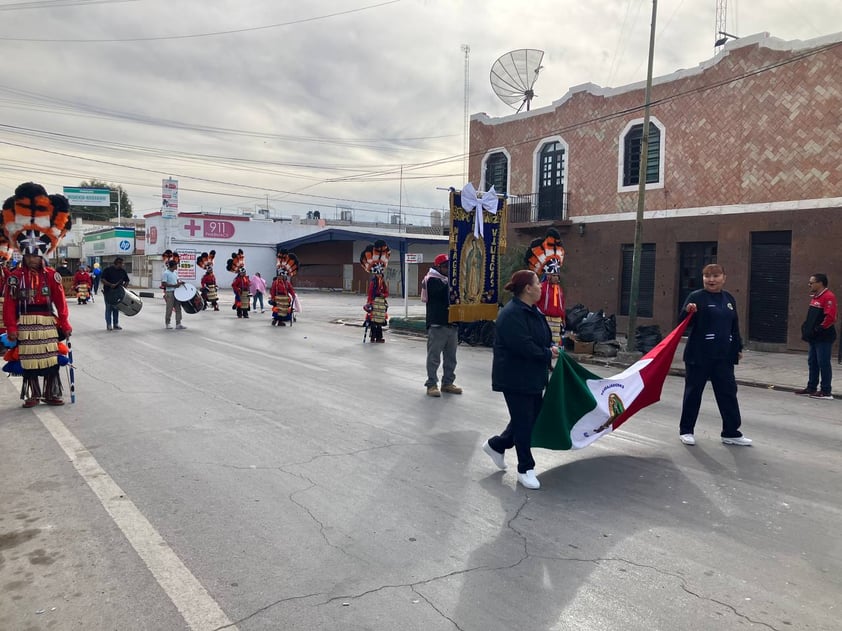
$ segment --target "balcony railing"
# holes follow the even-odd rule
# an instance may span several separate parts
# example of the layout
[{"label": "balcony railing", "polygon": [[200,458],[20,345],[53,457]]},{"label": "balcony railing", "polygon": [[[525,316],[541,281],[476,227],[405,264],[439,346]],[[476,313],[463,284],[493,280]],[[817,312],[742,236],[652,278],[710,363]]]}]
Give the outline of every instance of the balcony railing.
[{"label": "balcony railing", "polygon": [[519,195],[510,195],[508,199],[509,222],[515,224],[522,224],[549,221],[554,222],[567,220],[568,210],[569,192],[564,192],[544,194],[534,193]]}]

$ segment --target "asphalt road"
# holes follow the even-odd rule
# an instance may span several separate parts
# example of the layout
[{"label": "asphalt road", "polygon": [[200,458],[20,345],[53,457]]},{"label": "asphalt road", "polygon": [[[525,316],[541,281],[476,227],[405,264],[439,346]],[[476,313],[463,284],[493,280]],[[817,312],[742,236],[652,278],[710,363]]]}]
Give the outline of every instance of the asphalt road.
[{"label": "asphalt road", "polygon": [[[478,447],[507,421],[502,396],[490,391],[490,350],[460,346],[457,380],[466,393],[433,399],[424,396],[424,339],[387,334],[386,345],[362,344],[362,329],[331,322],[361,316],[361,297],[338,294],[304,294],[304,312],[292,328],[269,327],[268,313],[242,321],[229,309],[184,316],[188,331],[163,330],[163,300],[147,299],[139,316],[121,319],[124,331],[106,332],[101,303],[71,307],[78,402],[58,408],[19,409],[17,380],[0,380],[0,630],[163,630],[237,628],[243,630],[577,630],[840,629],[842,581],[842,424],[837,406],[758,388],[740,388],[745,434],[756,441],[751,448],[722,446],[712,393],[706,393],[694,448],[681,445],[677,433],[682,381],[670,376],[661,401],[589,448],[575,452],[535,451],[541,490],[530,492],[516,485],[514,471],[498,472]],[[392,312],[403,315],[400,299]]]}]

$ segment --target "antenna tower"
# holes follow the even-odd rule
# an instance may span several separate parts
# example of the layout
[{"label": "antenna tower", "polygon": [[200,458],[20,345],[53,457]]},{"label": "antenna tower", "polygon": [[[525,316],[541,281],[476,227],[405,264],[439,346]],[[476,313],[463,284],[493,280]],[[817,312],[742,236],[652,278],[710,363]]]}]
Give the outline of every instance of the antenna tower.
[{"label": "antenna tower", "polygon": [[723,35],[727,32],[727,0],[716,0],[715,33],[714,32],[715,50],[716,53],[724,45],[728,38]]},{"label": "antenna tower", "polygon": [[463,140],[463,183],[468,182],[469,142],[469,65],[470,45],[464,43],[461,47],[465,57],[464,66],[464,114],[463,121],[464,125]]}]

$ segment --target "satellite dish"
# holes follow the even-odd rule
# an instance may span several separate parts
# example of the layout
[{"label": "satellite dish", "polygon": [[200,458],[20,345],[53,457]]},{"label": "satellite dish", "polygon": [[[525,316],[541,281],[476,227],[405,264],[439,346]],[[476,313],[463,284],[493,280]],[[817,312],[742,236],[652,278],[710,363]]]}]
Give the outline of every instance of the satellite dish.
[{"label": "satellite dish", "polygon": [[490,82],[495,93],[503,102],[520,112],[526,105],[526,111],[530,111],[530,103],[534,96],[533,87],[542,68],[541,63],[544,55],[544,51],[533,49],[518,49],[507,53],[497,59],[490,70]]}]

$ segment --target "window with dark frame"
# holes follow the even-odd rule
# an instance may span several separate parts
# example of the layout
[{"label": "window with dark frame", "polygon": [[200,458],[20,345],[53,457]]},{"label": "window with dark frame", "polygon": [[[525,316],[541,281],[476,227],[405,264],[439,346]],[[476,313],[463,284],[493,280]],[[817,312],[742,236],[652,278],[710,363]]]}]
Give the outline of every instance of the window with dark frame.
[{"label": "window with dark frame", "polygon": [[[642,244],[637,315],[643,317],[653,317],[654,296],[655,288],[655,244]],[[629,315],[629,307],[631,294],[632,274],[634,248],[633,244],[622,244],[622,264],[620,305],[619,314],[625,316]]]},{"label": "window with dark frame", "polygon": [[540,157],[538,216],[538,220],[547,220],[564,219],[564,181],[565,149],[559,141],[546,143],[541,150]]},{"label": "window with dark frame", "polygon": [[499,152],[493,154],[487,159],[485,173],[485,187],[488,191],[493,185],[497,194],[507,194],[508,166],[508,159],[504,153]]},{"label": "window with dark frame", "polygon": [[[640,165],[641,157],[643,124],[639,124],[631,127],[624,138],[623,186],[639,185]],[[646,184],[659,183],[661,147],[661,139],[660,130],[654,123],[650,122],[650,131],[647,155],[646,176]]]}]

